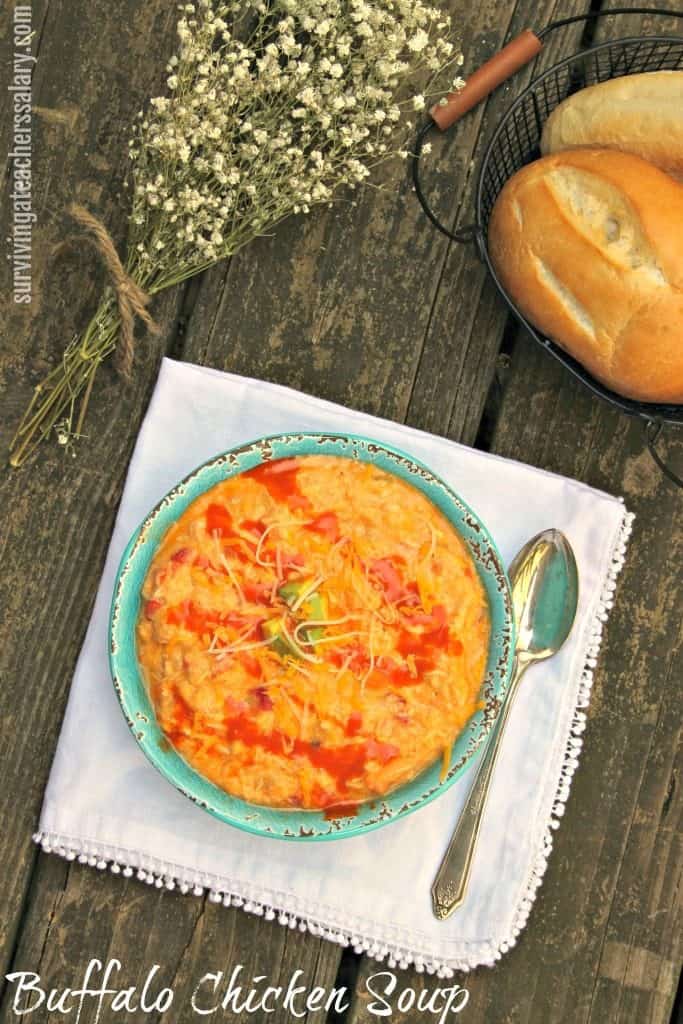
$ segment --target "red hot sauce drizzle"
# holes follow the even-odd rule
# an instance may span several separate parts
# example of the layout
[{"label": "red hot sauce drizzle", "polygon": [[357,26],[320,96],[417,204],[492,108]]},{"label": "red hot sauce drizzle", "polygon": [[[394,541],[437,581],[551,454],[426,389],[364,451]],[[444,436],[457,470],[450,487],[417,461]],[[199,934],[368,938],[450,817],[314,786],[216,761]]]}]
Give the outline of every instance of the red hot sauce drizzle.
[{"label": "red hot sauce drizzle", "polygon": [[306,757],[314,766],[323,769],[334,781],[336,788],[335,799],[336,803],[348,795],[348,782],[364,774],[367,759],[379,759],[384,763],[398,755],[399,749],[388,744],[378,744],[373,741],[346,744],[327,748],[298,738],[294,740],[278,729],[268,733],[262,732],[252,718],[241,713],[227,719],[225,723],[225,734],[228,740],[236,740],[248,747],[256,746],[279,755]]},{"label": "red hot sauce drizzle", "polygon": [[294,459],[280,459],[269,462],[265,462],[243,474],[245,478],[250,478],[265,486],[274,500],[286,504],[291,508],[305,508],[311,505],[309,500],[300,490],[297,478],[299,463]]}]

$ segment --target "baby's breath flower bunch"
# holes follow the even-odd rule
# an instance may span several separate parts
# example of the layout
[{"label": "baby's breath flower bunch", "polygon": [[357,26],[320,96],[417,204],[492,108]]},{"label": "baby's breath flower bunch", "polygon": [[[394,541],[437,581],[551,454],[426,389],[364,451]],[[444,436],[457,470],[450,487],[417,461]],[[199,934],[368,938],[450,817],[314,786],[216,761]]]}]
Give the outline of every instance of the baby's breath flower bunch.
[{"label": "baby's breath flower bunch", "polygon": [[[452,84],[442,74],[462,61],[449,40],[450,18],[421,0],[199,0],[180,6],[179,51],[168,63],[167,94],[151,100],[148,110],[138,116],[130,145],[132,202],[125,273],[148,297],[183,281],[227,257],[292,214],[307,213],[317,204],[330,203],[342,189],[354,189],[370,177],[375,166],[391,157],[406,156],[411,112],[424,110],[428,98]],[[83,336],[70,344],[59,367],[40,385],[13,442],[12,464],[19,465],[55,426],[59,441],[68,446],[81,431],[96,367],[116,348],[121,322],[116,296],[110,288]]]}]

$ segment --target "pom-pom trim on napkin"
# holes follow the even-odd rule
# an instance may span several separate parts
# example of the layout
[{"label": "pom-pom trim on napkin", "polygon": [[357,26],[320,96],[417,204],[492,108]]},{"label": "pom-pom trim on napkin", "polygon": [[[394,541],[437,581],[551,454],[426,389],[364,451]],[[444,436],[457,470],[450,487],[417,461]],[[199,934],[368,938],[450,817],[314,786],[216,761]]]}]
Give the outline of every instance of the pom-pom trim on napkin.
[{"label": "pom-pom trim on napkin", "polygon": [[607,576],[593,620],[583,663],[583,668],[560,775],[550,815],[508,937],[497,944],[493,942],[477,944],[477,952],[453,958],[448,962],[431,959],[400,944],[376,941],[343,928],[331,927],[299,912],[283,893],[277,904],[247,891],[247,887],[208,875],[189,871],[185,868],[119,848],[44,831],[35,832],[33,839],[47,853],[55,853],[70,861],[76,861],[129,878],[134,877],[155,887],[201,896],[207,893],[210,902],[240,908],[247,912],[343,946],[352,946],[357,953],[365,953],[373,959],[386,962],[389,968],[407,968],[444,978],[451,978],[455,971],[468,971],[480,965],[491,966],[513,947],[525,925],[544,875],[553,844],[553,831],[559,828],[569,794],[573,776],[578,766],[591,690],[605,623],[613,606],[617,578],[623,568],[628,541],[632,530],[634,515],[624,509],[621,525],[611,556]]}]

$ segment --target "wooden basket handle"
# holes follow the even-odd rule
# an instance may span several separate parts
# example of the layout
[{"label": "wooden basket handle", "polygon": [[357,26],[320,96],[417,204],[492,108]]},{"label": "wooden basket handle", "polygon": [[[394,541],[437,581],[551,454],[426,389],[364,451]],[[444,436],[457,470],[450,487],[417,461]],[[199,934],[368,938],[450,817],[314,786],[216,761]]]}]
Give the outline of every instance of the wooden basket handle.
[{"label": "wooden basket handle", "polygon": [[442,131],[447,129],[503,82],[535,57],[542,48],[543,42],[531,30],[527,29],[514,39],[471,75],[461,91],[448,94],[446,103],[439,103],[432,107],[430,113],[433,120]]}]

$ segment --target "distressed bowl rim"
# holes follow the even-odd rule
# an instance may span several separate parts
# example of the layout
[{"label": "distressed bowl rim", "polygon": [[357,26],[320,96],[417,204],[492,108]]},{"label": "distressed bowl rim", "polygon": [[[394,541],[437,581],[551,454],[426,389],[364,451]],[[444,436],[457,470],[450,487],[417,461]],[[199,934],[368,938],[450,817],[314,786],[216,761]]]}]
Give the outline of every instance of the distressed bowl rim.
[{"label": "distressed bowl rim", "polygon": [[[510,680],[514,657],[515,631],[510,584],[502,557],[489,531],[476,512],[441,477],[419,459],[397,447],[363,435],[348,432],[288,431],[254,439],[212,456],[183,477],[150,510],[129,539],[118,566],[110,608],[108,631],[108,656],[113,685],[125,719],[137,743],[151,764],[176,790],[217,819],[240,830],[263,837],[299,841],[323,841],[359,836],[401,819],[432,802],[448,790],[472,764],[492,728]],[[251,465],[231,469],[239,459],[257,453],[256,466],[271,458],[302,457],[316,452],[301,449],[272,456],[272,447],[279,445],[307,448],[311,444],[345,445],[347,452],[318,452],[368,462],[372,453],[420,474],[417,480],[411,480],[380,460],[382,468],[416,487],[441,511],[465,543],[485,587],[491,616],[491,633],[486,676],[481,690],[487,707],[473,716],[454,742],[450,768],[445,779],[394,811],[387,809],[387,801],[401,800],[401,794],[417,785],[437,768],[435,762],[408,782],[380,798],[360,804],[361,808],[381,806],[376,818],[363,822],[354,817],[323,820],[325,831],[306,830],[302,825],[298,833],[284,828],[279,831],[252,822],[212,803],[212,796],[221,803],[233,804],[253,817],[268,813],[291,821],[294,828],[302,817],[308,825],[320,818],[322,812],[298,809],[267,809],[225,793],[190,766],[167,742],[162,746],[163,736],[154,716],[150,700],[142,712],[135,691],[145,688],[135,654],[135,631],[141,584],[162,537],[187,506],[218,483],[246,471]],[[145,537],[167,509],[169,521],[149,551],[141,581],[132,576],[137,553],[145,543]],[[487,570],[460,523],[468,517],[484,546],[491,565]],[[227,470],[219,480],[211,480],[190,496],[184,508],[174,511],[188,488],[220,466]],[[477,719],[478,737],[469,750],[454,763],[456,751]],[[448,510],[438,505],[428,490],[439,489],[445,498]],[[501,656],[494,670],[490,664],[495,643],[502,645]],[[179,782],[170,767],[181,768],[193,785]],[[123,604],[137,598],[136,613],[130,616]],[[122,645],[119,632],[131,626],[132,633]],[[142,724],[152,727],[149,735],[140,735]],[[494,614],[502,618],[494,636]],[[135,667],[124,664],[125,657],[132,655]],[[493,575],[496,581],[495,593],[490,586]],[[493,593],[498,594],[494,608]]]}]

